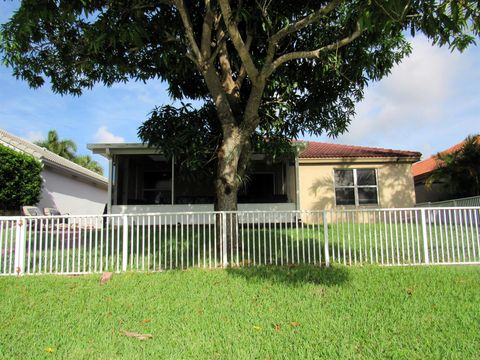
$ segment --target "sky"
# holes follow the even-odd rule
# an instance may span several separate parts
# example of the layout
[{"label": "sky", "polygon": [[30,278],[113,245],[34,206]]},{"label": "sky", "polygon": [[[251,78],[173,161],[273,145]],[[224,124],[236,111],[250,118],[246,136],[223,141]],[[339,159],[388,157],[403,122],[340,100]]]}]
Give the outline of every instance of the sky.
[{"label": "sky", "polygon": [[[480,111],[480,47],[471,47],[463,53],[452,52],[447,48],[432,47],[424,37],[417,37],[412,40],[413,54],[394,68],[389,76],[377,83],[373,83],[366,89],[364,100],[357,105],[356,114],[347,132],[335,139],[324,136],[318,138],[306,137],[304,139],[405,150],[420,151],[425,158],[461,141],[468,135],[480,132],[478,115]],[[11,74],[11,70],[0,64],[0,128],[31,141],[36,141],[45,138],[50,129],[56,129],[60,137],[74,140],[78,147],[78,153],[92,155],[85,144],[108,142],[138,142],[137,131],[153,107],[171,103],[166,90],[167,86],[157,80],[146,82],[131,82],[124,84],[117,84],[109,88],[99,85],[78,97],[57,95],[47,86],[34,90],[21,80],[16,80]],[[5,23],[19,4],[14,1],[1,1],[0,6],[0,23]],[[107,168],[107,160],[95,154],[94,158]]]}]

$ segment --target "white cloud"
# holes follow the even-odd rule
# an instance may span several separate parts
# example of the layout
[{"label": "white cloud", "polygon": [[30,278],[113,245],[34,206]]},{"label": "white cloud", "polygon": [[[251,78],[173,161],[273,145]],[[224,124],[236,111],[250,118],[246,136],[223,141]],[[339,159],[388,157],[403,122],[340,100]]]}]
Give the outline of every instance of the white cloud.
[{"label": "white cloud", "polygon": [[122,143],[126,141],[123,137],[114,135],[114,134],[109,131],[108,130],[106,126],[101,126],[97,131],[95,134],[95,141],[99,143]]},{"label": "white cloud", "polygon": [[25,139],[31,142],[35,142],[40,141],[45,139],[45,137],[40,130],[36,130],[38,131],[28,131],[25,137]]},{"label": "white cloud", "polygon": [[[471,79],[468,74],[469,69],[473,71],[472,57],[465,53],[451,52],[446,48],[433,47],[424,36],[412,39],[413,53],[399,65],[394,68],[390,76],[376,84],[372,84],[365,90],[365,99],[357,105],[357,114],[349,127],[348,132],[338,138],[337,142],[361,145],[378,146],[423,151],[427,155],[434,147],[437,152],[439,134],[453,144],[457,139],[448,140],[448,128],[453,121],[459,122],[466,115],[460,116],[461,107],[465,108],[471,100],[476,99],[477,95],[473,92],[467,93],[460,84]],[[456,101],[460,96],[461,102]]]}]

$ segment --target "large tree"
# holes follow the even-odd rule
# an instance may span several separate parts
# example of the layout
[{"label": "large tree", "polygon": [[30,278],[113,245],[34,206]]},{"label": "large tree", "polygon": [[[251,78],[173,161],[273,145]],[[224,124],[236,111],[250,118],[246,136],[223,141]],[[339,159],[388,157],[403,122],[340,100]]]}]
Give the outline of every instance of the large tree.
[{"label": "large tree", "polygon": [[[366,85],[387,75],[393,66],[411,52],[405,33],[421,32],[438,45],[447,45],[461,50],[474,41],[479,29],[479,1],[463,0],[209,0],[127,0],[123,1],[91,0],[25,0],[9,22],[2,26],[2,41],[0,47],[5,63],[12,68],[15,76],[24,79],[33,87],[40,87],[48,78],[55,93],[80,95],[84,89],[99,83],[109,86],[116,82],[158,80],[168,82],[170,96],[174,99],[198,100],[204,103],[204,108],[188,109],[157,108],[152,114],[152,121],[140,132],[150,144],[168,150],[160,140],[178,136],[186,140],[175,150],[177,158],[188,159],[188,154],[202,153],[192,147],[206,143],[211,154],[203,159],[214,161],[216,170],[216,205],[218,210],[235,210],[237,201],[237,191],[248,164],[254,141],[270,144],[281,143],[305,133],[338,135],[346,129],[354,113],[355,103],[361,99]],[[198,119],[206,112],[209,116],[203,122]],[[205,128],[209,136],[204,140],[197,140],[205,135]],[[173,120],[179,126],[169,126]]]}]

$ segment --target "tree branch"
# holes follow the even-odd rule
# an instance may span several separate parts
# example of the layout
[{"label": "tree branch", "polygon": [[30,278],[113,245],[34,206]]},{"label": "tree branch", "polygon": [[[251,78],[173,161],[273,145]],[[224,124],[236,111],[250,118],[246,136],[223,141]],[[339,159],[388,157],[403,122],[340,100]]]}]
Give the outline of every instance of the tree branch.
[{"label": "tree branch", "polygon": [[212,99],[216,107],[219,120],[222,126],[222,128],[227,127],[232,127],[235,123],[235,118],[230,104],[228,100],[228,97],[221,83],[217,73],[214,68],[210,66],[206,70],[204,74],[205,81],[208,88],[212,96]]},{"label": "tree branch", "polygon": [[343,0],[332,0],[326,5],[320,9],[307,16],[296,22],[280,30],[276,33],[270,37],[270,41],[269,42],[274,44],[278,43],[281,39],[290,34],[298,31],[313,23],[317,22],[322,17],[328,14],[334,10]]},{"label": "tree branch", "polygon": [[233,44],[239,55],[242,61],[245,66],[246,71],[249,76],[254,82],[258,74],[258,71],[248,50],[240,34],[237,24],[233,21],[233,17],[231,8],[228,0],[219,0],[219,3],[224,21]]},{"label": "tree branch", "polygon": [[323,54],[330,51],[338,49],[349,44],[362,35],[364,29],[360,28],[360,26],[357,22],[357,28],[353,33],[346,37],[342,39],[328,45],[322,47],[318,49],[309,51],[300,51],[288,53],[283,55],[279,57],[274,61],[272,63],[270,67],[267,71],[267,76],[271,75],[278,67],[287,62],[298,59],[306,59],[319,58]]},{"label": "tree branch", "polygon": [[[244,66],[243,62],[240,68],[238,76],[235,83],[237,88],[240,89],[245,78],[247,74],[246,71],[245,64]],[[253,40],[253,37],[250,32],[249,34],[248,32],[246,42],[247,51],[249,51]]]},{"label": "tree branch", "polygon": [[201,52],[195,39],[194,34],[193,27],[186,8],[183,0],[175,0],[175,3],[178,10],[185,29],[186,33],[187,40],[191,48],[197,64],[203,64],[203,57]]},{"label": "tree branch", "polygon": [[259,78],[257,82],[253,84],[245,107],[245,112],[243,117],[243,121],[241,125],[242,134],[246,137],[251,135],[254,132],[258,125],[260,120],[258,113],[266,83],[266,78]]},{"label": "tree branch", "polygon": [[213,64],[216,58],[219,54],[226,42],[226,36],[221,36],[217,35],[216,44],[216,45],[208,61],[209,64]]},{"label": "tree branch", "polygon": [[323,7],[298,21],[280,30],[269,38],[268,42],[267,53],[265,59],[264,65],[261,72],[267,76],[271,74],[271,65],[277,50],[278,43],[285,37],[290,34],[297,32],[302,29],[320,20],[324,16],[328,14],[334,10],[343,0],[332,0],[327,4]]},{"label": "tree branch", "polygon": [[399,14],[392,10],[393,15],[391,14],[389,10],[385,8],[385,7],[382,3],[375,0],[373,0],[374,4],[380,8],[392,21],[399,23],[404,20],[406,14],[411,5],[411,1],[408,1],[404,7],[404,8],[401,14]]},{"label": "tree branch", "polygon": [[204,59],[209,59],[211,55],[212,30],[214,17],[213,12],[211,6],[211,0],[205,0],[205,15],[203,24],[202,28],[201,49],[202,55]]}]

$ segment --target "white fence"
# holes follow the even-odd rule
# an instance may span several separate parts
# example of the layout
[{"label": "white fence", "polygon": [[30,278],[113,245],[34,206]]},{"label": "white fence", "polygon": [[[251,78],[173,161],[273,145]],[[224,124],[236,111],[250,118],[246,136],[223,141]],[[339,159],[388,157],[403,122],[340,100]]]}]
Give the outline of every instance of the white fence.
[{"label": "white fence", "polygon": [[480,207],[443,208],[371,209],[311,211],[168,213],[159,214],[86,216],[0,217],[0,275],[52,273],[61,274],[97,273],[107,271],[160,271],[195,267],[210,268],[233,266],[312,264],[328,266],[331,262],[346,264],[416,265],[431,264],[480,264]]},{"label": "white fence", "polygon": [[479,207],[480,205],[480,196],[472,196],[474,197],[469,197],[449,200],[436,202],[431,202],[421,203],[417,204],[417,207],[455,207],[459,206],[464,207]]}]

